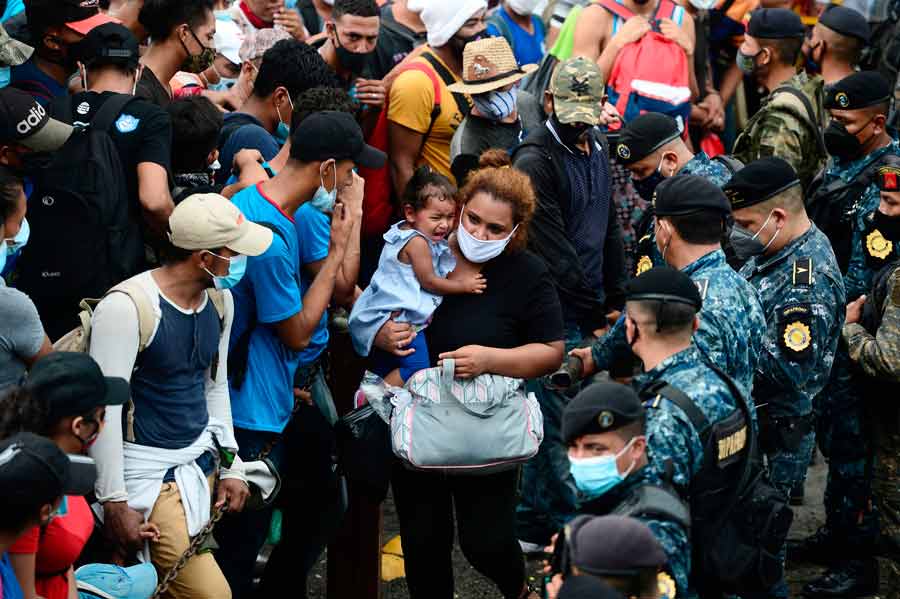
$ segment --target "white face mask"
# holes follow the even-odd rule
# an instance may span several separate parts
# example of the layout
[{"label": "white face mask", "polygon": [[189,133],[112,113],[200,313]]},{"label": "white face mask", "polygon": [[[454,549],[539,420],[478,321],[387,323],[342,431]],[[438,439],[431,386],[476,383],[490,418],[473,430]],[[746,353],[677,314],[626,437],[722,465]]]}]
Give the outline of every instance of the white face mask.
[{"label": "white face mask", "polygon": [[[498,240],[481,240],[477,239],[468,232],[462,222],[458,227],[457,241],[461,251],[467,260],[473,263],[484,263],[500,255],[506,248],[518,228],[518,224],[506,238]],[[465,208],[460,218],[461,221],[465,212]]]},{"label": "white face mask", "polygon": [[519,15],[525,16],[533,14],[536,7],[540,4],[540,0],[508,0],[507,3],[510,9]]},{"label": "white face mask", "polygon": [[699,10],[709,10],[716,6],[718,0],[689,0],[690,4]]}]

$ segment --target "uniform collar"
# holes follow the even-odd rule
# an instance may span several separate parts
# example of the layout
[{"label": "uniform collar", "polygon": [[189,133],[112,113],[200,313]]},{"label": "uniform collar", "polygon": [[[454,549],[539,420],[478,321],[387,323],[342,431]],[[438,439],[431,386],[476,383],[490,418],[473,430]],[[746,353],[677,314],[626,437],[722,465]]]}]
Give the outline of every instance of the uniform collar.
[{"label": "uniform collar", "polygon": [[721,249],[717,249],[710,252],[683,268],[681,271],[690,276],[709,268],[713,268],[722,265],[726,262],[724,253]]},{"label": "uniform collar", "polygon": [[692,344],[691,346],[677,353],[670,356],[661,362],[654,368],[637,376],[636,380],[638,384],[638,388],[641,389],[654,382],[665,377],[668,372],[681,370],[683,366],[689,365],[693,365],[701,361],[701,357],[696,347]]},{"label": "uniform collar", "polygon": [[790,242],[777,253],[771,257],[760,263],[758,263],[758,257],[754,258],[757,262],[753,268],[754,272],[758,273],[768,269],[788,258],[796,252],[798,248],[805,244],[812,235],[816,227],[812,222],[810,228],[800,236]]}]

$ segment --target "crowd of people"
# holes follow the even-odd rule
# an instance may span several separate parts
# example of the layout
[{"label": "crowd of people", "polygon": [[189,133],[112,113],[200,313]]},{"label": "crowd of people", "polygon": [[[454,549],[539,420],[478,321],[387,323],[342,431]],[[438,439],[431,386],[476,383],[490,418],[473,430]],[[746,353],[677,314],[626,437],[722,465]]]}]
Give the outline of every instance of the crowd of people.
[{"label": "crowd of people", "polygon": [[[767,0],[11,0],[0,3],[0,418],[0,599],[306,597],[307,578],[360,496],[379,503],[389,490],[398,516],[407,585],[412,599],[453,598],[453,546],[507,598],[787,598],[786,563],[811,562],[828,569],[801,589],[804,597],[900,597],[900,272],[900,140],[897,127],[900,1],[848,0],[831,5]],[[788,541],[793,505],[822,501],[827,515],[814,535]],[[804,496],[807,468],[819,451],[829,463],[824,497]],[[545,558],[543,581],[527,575],[525,555]]]}]

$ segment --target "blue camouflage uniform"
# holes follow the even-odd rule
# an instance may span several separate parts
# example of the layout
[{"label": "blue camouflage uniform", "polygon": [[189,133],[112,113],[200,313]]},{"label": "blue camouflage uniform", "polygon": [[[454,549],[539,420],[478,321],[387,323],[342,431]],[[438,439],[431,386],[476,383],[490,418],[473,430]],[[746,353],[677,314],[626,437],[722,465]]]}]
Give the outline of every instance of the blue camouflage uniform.
[{"label": "blue camouflage uniform", "polygon": [[[878,519],[871,500],[871,481],[866,471],[869,440],[863,430],[863,407],[858,376],[853,374],[852,364],[845,345],[840,343],[828,383],[816,401],[818,445],[829,460],[829,471],[825,493],[826,527],[834,540],[854,548],[867,548],[878,536]],[[871,218],[880,203],[880,193],[874,180],[853,204],[844,208],[851,228],[850,255],[844,281],[848,301],[853,301],[871,288],[873,276],[883,265],[900,255],[897,244],[889,248],[886,255],[880,254],[879,244],[873,244]],[[831,157],[824,173],[823,186],[836,179],[849,183],[855,180],[867,167],[887,154],[900,155],[900,146],[894,139],[890,144],[856,160],[843,162]],[[878,254],[874,260],[870,253]]]},{"label": "blue camouflage uniform", "polygon": [[[833,363],[844,318],[846,298],[842,277],[829,241],[814,224],[810,229],[772,256],[753,256],[739,271],[758,291],[767,320],[767,331],[754,382],[753,397],[760,411],[761,447],[767,458],[772,483],[787,496],[794,487],[803,484],[815,438],[812,420],[813,399],[824,388]],[[771,591],[775,596],[787,597],[787,588],[783,583]]]},{"label": "blue camouflage uniform", "polygon": [[[720,187],[724,186],[731,178],[731,173],[724,164],[709,157],[701,150],[677,172],[676,176],[685,175],[691,175],[704,177]],[[637,242],[634,277],[655,266],[661,266],[665,263],[655,241],[655,230],[651,214],[646,216],[649,220],[644,232]]]},{"label": "blue camouflage uniform", "polygon": [[[726,263],[724,253],[720,250],[715,250],[682,269],[697,285],[704,303],[699,314],[700,325],[692,340],[702,354],[732,377],[744,393],[749,398],[766,328],[766,321],[757,291]],[[592,345],[592,355],[598,370],[608,370],[614,358],[630,351],[625,334],[624,318],[620,318],[605,336]]]},{"label": "blue camouflage uniform", "polygon": [[[637,515],[636,518],[648,526],[668,558],[667,570],[675,581],[676,592],[675,597],[686,598],[696,595],[689,591],[689,576],[691,565],[691,548],[687,529],[680,523],[674,520],[655,515]],[[615,513],[618,508],[636,493],[641,486],[647,484],[656,484],[650,481],[655,478],[647,466],[630,474],[620,483],[598,498],[579,503],[578,515],[587,514],[601,516]]]}]

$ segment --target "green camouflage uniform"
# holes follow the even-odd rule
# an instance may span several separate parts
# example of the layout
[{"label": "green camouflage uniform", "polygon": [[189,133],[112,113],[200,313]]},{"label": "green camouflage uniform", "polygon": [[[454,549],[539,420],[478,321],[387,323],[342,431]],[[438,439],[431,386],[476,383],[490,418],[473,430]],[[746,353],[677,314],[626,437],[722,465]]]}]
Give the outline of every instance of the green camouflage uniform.
[{"label": "green camouflage uniform", "polygon": [[748,122],[736,140],[733,155],[746,164],[768,156],[776,156],[785,160],[795,169],[805,189],[824,164],[826,157],[818,142],[820,128],[824,128],[823,79],[817,76],[812,78],[801,72],[784,83],[804,92],[817,114],[810,115],[800,100],[788,92],[773,93],[764,99],[759,110]]},{"label": "green camouflage uniform", "polygon": [[874,333],[859,323],[846,324],[842,330],[852,359],[870,379],[867,386],[866,417],[869,434],[873,440],[874,454],[872,461],[872,489],[880,516],[881,538],[878,561],[880,597],[888,599],[900,599],[900,408],[896,402],[900,391],[900,265],[887,276],[884,293],[879,293],[877,287],[867,301],[872,302],[876,317],[881,316],[877,326],[867,323]]}]

